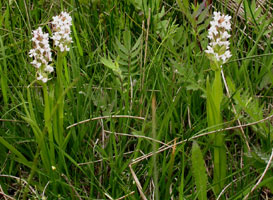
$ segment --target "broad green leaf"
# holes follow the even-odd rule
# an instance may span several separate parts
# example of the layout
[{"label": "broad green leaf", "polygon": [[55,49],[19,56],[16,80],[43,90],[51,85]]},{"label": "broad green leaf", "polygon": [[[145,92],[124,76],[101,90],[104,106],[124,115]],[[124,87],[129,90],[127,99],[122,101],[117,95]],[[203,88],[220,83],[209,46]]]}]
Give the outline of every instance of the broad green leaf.
[{"label": "broad green leaf", "polygon": [[121,78],[122,76],[121,69],[120,69],[117,61],[115,61],[115,63],[110,59],[109,59],[102,57],[101,60],[102,64],[104,64],[104,65],[112,70],[113,70],[113,72],[120,76]]},{"label": "broad green leaf", "polygon": [[205,163],[203,158],[202,153],[198,144],[194,141],[193,143],[192,150],[192,167],[193,175],[195,182],[197,192],[199,200],[206,200],[207,198],[207,176],[205,167]]},{"label": "broad green leaf", "polygon": [[127,27],[123,34],[124,46],[125,44],[126,49],[131,49],[131,34],[129,30],[128,29]]},{"label": "broad green leaf", "polygon": [[116,44],[119,49],[124,53],[127,55],[131,52],[128,51],[130,50],[128,49],[123,45],[122,45],[120,41],[116,38]]},{"label": "broad green leaf", "polygon": [[102,63],[107,67],[114,71],[115,71],[117,67],[116,66],[112,61],[113,60],[107,59],[102,57],[101,60]]},{"label": "broad green leaf", "polygon": [[[213,101],[216,107],[216,112],[219,113],[219,116],[214,116],[218,118],[222,117],[220,115],[220,107],[223,96],[223,92],[221,76],[221,72],[222,71],[218,70],[216,71],[215,72],[215,78],[213,82],[212,89],[212,93]],[[221,121],[218,122],[221,123]]]}]

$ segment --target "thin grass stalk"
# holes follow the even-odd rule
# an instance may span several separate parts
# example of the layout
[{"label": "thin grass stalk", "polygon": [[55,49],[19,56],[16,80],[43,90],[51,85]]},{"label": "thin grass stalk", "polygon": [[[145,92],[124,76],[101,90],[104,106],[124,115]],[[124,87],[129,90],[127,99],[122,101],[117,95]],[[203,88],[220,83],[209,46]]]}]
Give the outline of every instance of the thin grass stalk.
[{"label": "thin grass stalk", "polygon": [[3,59],[3,65],[0,63],[1,86],[2,92],[4,103],[6,106],[8,103],[8,98],[9,100],[8,91],[7,76],[8,74],[6,57],[5,53],[5,49],[3,43],[2,37],[0,35],[0,47],[1,55]]},{"label": "thin grass stalk", "polygon": [[[147,28],[146,32],[145,45],[144,58],[141,74],[141,90],[140,105],[144,104],[144,94],[143,94],[145,79],[145,74],[146,64],[148,48],[149,32],[151,16],[151,9],[149,9],[149,13],[147,21]],[[142,116],[143,109],[141,106],[140,112],[140,116]],[[142,28],[143,28],[144,28],[145,24],[143,22]],[[143,30],[144,30],[144,29],[141,29]]]},{"label": "thin grass stalk", "polygon": [[[158,178],[157,161],[157,156],[155,153],[152,159],[153,166],[153,170],[154,183],[155,191],[155,199],[158,200],[159,198]],[[157,138],[156,131],[156,98],[155,94],[153,94],[152,101],[152,134],[154,139],[156,139]],[[159,148],[158,147],[157,143],[153,141],[153,152],[157,152],[155,151]]]},{"label": "thin grass stalk", "polygon": [[184,200],[184,179],[185,165],[185,161],[184,163],[185,159],[184,146],[183,144],[181,150],[182,151],[182,155],[181,158],[182,156],[181,169],[182,169],[181,174],[181,179],[179,189],[179,200]]},{"label": "thin grass stalk", "polygon": [[174,145],[172,149],[171,157],[169,163],[168,170],[168,174],[167,178],[168,180],[166,186],[165,195],[165,199],[170,199],[171,197],[171,193],[170,189],[173,178],[174,165],[176,152],[176,138],[174,141]]}]

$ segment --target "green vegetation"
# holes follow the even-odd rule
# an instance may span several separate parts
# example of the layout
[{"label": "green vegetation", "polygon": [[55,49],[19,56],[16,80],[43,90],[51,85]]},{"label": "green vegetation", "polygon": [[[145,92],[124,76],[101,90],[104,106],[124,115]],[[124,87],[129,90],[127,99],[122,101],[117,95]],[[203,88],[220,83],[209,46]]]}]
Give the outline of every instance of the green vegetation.
[{"label": "green vegetation", "polygon": [[[164,0],[9,0],[0,2],[1,13],[0,18],[0,198],[7,199],[198,199],[273,199],[273,174],[271,161],[273,156],[272,96],[273,76],[272,5],[269,1],[263,4],[259,0],[216,1],[209,5],[210,1]],[[43,31],[52,37],[52,17],[60,14],[62,10],[70,13],[72,19],[71,36],[74,40],[68,53],[60,53],[55,48],[52,54],[54,71],[46,84],[36,81],[36,70],[30,63],[29,51],[32,47],[32,30],[42,27]],[[230,49],[232,56],[222,67],[223,71],[215,70],[204,50],[208,47],[208,30],[212,15],[215,10],[231,16]],[[50,46],[54,43],[50,38]]]}]

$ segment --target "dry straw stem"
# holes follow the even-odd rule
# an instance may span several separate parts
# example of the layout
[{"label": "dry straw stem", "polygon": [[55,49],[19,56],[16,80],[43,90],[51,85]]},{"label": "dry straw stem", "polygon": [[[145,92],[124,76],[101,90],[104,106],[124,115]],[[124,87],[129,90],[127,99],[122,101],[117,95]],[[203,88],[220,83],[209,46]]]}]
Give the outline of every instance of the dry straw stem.
[{"label": "dry straw stem", "polygon": [[122,133],[113,132],[105,130],[105,133],[109,133],[112,134],[124,136],[131,137],[141,138],[153,141],[154,142],[159,143],[165,146],[169,146],[169,145],[156,139],[145,136],[132,134]]},{"label": "dry straw stem", "polygon": [[102,147],[104,150],[105,146],[105,132],[104,128],[103,119],[100,119],[100,122],[102,130]]},{"label": "dry straw stem", "polygon": [[129,167],[131,172],[136,184],[142,199],[144,200],[148,200],[147,199],[144,193],[143,192],[142,186],[141,185],[133,169],[132,168],[132,164],[133,163],[129,164]]},{"label": "dry straw stem", "polygon": [[[144,88],[145,74],[146,61],[147,57],[148,47],[149,31],[151,15],[151,8],[149,8],[149,13],[147,21],[147,26],[145,42],[145,47],[144,56],[143,67],[140,69],[142,70],[141,77],[142,75],[141,84],[141,92],[142,92]],[[144,104],[143,103],[143,92],[141,95],[140,101],[140,105]],[[140,115],[142,115],[142,108],[140,111]],[[142,28],[143,28],[144,28],[144,24],[143,23]],[[145,29],[143,29],[141,29],[143,30]]]},{"label": "dry straw stem", "polygon": [[5,122],[16,122],[25,123],[27,122],[19,120],[7,119],[0,119],[0,121]]},{"label": "dry straw stem", "polygon": [[216,200],[219,200],[224,193],[227,188],[233,183],[237,181],[237,179],[236,179],[230,183],[223,188],[223,189],[218,196]]},{"label": "dry straw stem", "polygon": [[105,193],[104,192],[105,196],[107,196],[110,200],[114,200],[113,199],[109,194]]},{"label": "dry straw stem", "polygon": [[[91,161],[83,163],[78,163],[79,166],[91,164],[98,163],[103,161],[107,159],[108,158],[103,158],[98,160],[92,161]],[[136,151],[132,151],[124,153],[122,154],[125,155],[126,155],[134,153],[140,150],[134,150]],[[115,158],[118,156],[111,156],[111,158]]]},{"label": "dry straw stem", "polygon": [[[208,135],[215,133],[220,132],[237,129],[242,127],[246,127],[250,126],[263,122],[272,118],[273,118],[273,114],[263,119],[253,122],[246,124],[230,127],[225,128],[207,132],[194,136],[188,139],[184,140],[181,141],[176,143],[176,145],[179,145],[192,140],[195,139]],[[151,156],[154,154],[156,154],[162,152],[171,148],[175,145],[173,144],[174,145],[170,145],[167,147],[161,148],[160,147],[158,151],[149,153],[134,160],[133,160],[131,164],[134,164]]]},{"label": "dry straw stem", "polygon": [[45,197],[45,192],[50,182],[51,181],[48,181],[44,188],[42,193],[42,197]]},{"label": "dry straw stem", "polygon": [[128,194],[121,197],[115,200],[121,200],[126,198],[131,195],[135,193],[135,191],[133,191]]},{"label": "dry straw stem", "polygon": [[225,186],[218,196],[216,200],[219,200],[224,193],[226,189],[232,185],[234,183],[238,181],[240,181],[247,176],[245,175],[239,178],[234,180]]},{"label": "dry straw stem", "polygon": [[6,200],[10,199],[15,200],[14,198],[4,193],[4,192],[0,184],[0,195],[2,195],[3,199]]},{"label": "dry straw stem", "polygon": [[130,118],[134,119],[145,120],[145,118],[136,116],[124,115],[113,115],[111,116],[105,116],[97,117],[89,119],[84,120],[71,125],[66,128],[67,129],[69,129],[76,126],[80,124],[83,124],[88,122],[102,119],[115,118]]},{"label": "dry straw stem", "polygon": [[273,158],[273,148],[271,154],[271,155],[269,160],[264,171],[261,176],[257,182],[251,190],[250,193],[247,194],[244,198],[244,200],[248,199],[249,195],[256,189],[261,182],[269,168]]},{"label": "dry straw stem", "polygon": [[[228,3],[226,1],[218,0],[216,1],[226,7],[234,15],[233,24],[233,30],[232,32],[234,33],[235,28],[236,24],[237,17],[239,17],[243,24],[244,22],[245,24],[245,11],[243,7],[243,0],[239,1],[240,2],[233,0],[229,0]],[[263,11],[262,11],[261,15],[263,15],[267,14],[268,19],[271,19],[272,17],[272,11],[273,11],[272,7],[272,3],[270,3],[270,0],[256,0],[256,8],[261,7]],[[244,32],[245,31],[239,28],[240,27],[236,27],[237,28],[238,28],[250,39],[254,41],[250,36],[250,35]],[[263,50],[265,48],[260,44],[259,43],[259,48]],[[253,25],[255,24],[251,23],[251,20],[247,20],[247,23]],[[269,33],[265,35],[269,40],[270,36],[270,33]],[[268,29],[272,29],[273,25],[269,25]],[[267,13],[266,5],[270,6]],[[244,30],[246,28],[246,26],[244,26]]]},{"label": "dry straw stem", "polygon": [[[246,127],[260,123],[270,119],[273,118],[273,114],[263,119],[253,122],[247,124],[230,127],[207,132],[194,136],[186,140],[183,140],[179,142],[173,144],[166,147],[163,147],[159,148],[159,150],[155,152],[151,152],[132,161],[129,165],[130,170],[138,188],[140,194],[143,200],[147,200],[147,199],[144,194],[142,187],[133,169],[132,170],[132,165],[133,165],[156,154],[160,153],[173,147],[179,145],[197,138],[212,134],[219,132],[237,129],[240,128]],[[270,159],[264,172],[261,177],[257,183],[252,189],[251,191],[254,191],[255,189],[261,181],[265,174],[268,169],[273,157],[273,150],[272,148],[272,153]]]},{"label": "dry straw stem", "polygon": [[31,192],[36,195],[38,193],[33,189],[35,188],[33,188],[28,184],[26,180],[15,176],[10,175],[6,175],[0,174],[0,177],[6,177],[15,179],[20,183],[22,183],[28,186]]},{"label": "dry straw stem", "polygon": [[[243,0],[242,0],[238,3],[234,0],[229,0],[229,1],[227,4],[226,2],[221,0],[216,0],[220,3],[225,6],[227,6],[227,8],[230,12],[235,13],[235,16],[238,16],[241,20],[245,20],[245,12],[243,6],[242,7]],[[268,10],[264,7],[267,5],[271,5],[268,13],[267,13],[269,18],[273,17],[272,16],[272,13],[271,13],[273,9],[272,8],[272,2],[271,4],[269,0],[256,0],[256,6],[262,8],[263,12],[262,14],[266,14],[264,13]],[[248,23],[250,23],[249,20]],[[233,19],[235,20],[237,19]],[[233,21],[235,22],[237,21]]]},{"label": "dry straw stem", "polygon": [[[149,13],[147,21],[147,29],[146,33],[145,46],[144,61],[144,67],[145,69],[147,56],[148,47],[149,31],[150,24],[151,14],[151,8],[149,8]],[[142,86],[144,83],[144,77],[142,77]]]}]

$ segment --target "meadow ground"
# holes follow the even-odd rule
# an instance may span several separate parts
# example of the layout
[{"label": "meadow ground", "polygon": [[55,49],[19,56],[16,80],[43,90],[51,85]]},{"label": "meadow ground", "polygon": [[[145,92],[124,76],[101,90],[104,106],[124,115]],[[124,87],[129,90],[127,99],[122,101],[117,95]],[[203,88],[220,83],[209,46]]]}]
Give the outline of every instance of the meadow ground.
[{"label": "meadow ground", "polygon": [[[273,50],[272,40],[273,6],[271,1],[252,0],[202,1],[172,0],[15,0],[0,0],[0,31],[0,199],[165,199],[233,199],[273,199],[272,146],[273,134],[272,117]],[[62,11],[68,12],[68,16],[58,18]],[[215,11],[221,12],[217,19]]]}]

